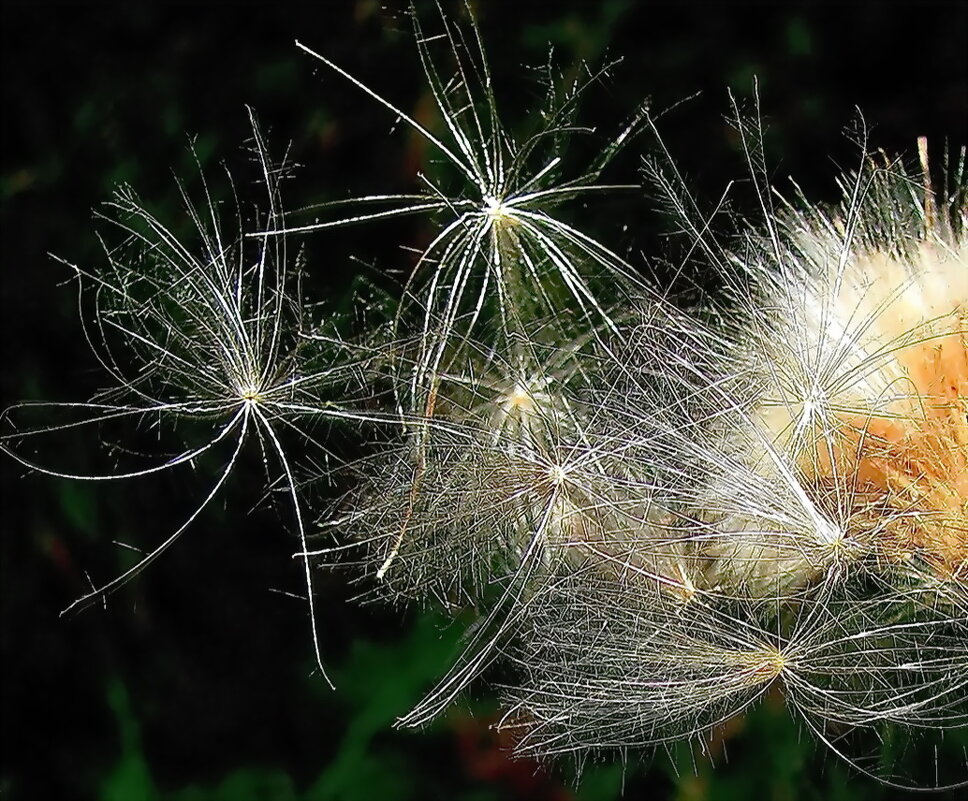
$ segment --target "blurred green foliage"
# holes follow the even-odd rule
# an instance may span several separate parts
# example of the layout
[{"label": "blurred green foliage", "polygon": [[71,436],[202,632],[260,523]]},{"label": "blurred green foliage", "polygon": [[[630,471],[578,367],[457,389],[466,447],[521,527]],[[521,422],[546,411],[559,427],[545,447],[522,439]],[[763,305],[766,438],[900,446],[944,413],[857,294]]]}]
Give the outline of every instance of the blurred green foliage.
[{"label": "blurred green foliage", "polygon": [[[190,502],[191,475],[112,488],[27,477],[7,460],[0,461],[4,494],[0,648],[3,670],[0,799],[98,798],[107,801],[218,799],[580,799],[648,798],[687,801],[730,799],[890,799],[898,796],[821,755],[772,698],[717,735],[712,759],[683,746],[643,764],[589,763],[576,790],[572,767],[511,763],[488,727],[497,712],[493,697],[470,700],[427,732],[395,732],[391,723],[441,674],[461,632],[432,612],[399,613],[352,605],[344,574],[321,578],[322,642],[338,688],[333,694],[310,672],[305,612],[290,554],[294,547],[264,503],[246,516],[261,488],[257,453],[221,509],[212,509],[163,560],[100,606],[68,621],[56,613],[97,579],[114,576],[132,555],[111,541],[155,542]],[[186,135],[206,172],[233,155],[246,135],[243,103],[254,105],[274,144],[306,167],[287,198],[294,207],[362,191],[409,191],[428,153],[381,109],[294,51],[293,38],[303,39],[409,110],[429,106],[402,3],[350,0],[344,3],[5,3],[2,12],[3,161],[0,170],[2,403],[27,398],[78,400],[101,385],[78,327],[73,290],[55,285],[69,277],[48,251],[85,265],[100,259],[88,212],[124,180],[135,185],[163,218],[180,218],[173,172],[193,190],[199,180]],[[707,198],[743,172],[735,135],[723,119],[727,84],[748,99],[755,74],[770,127],[767,143],[778,178],[794,174],[811,198],[834,198],[835,163],[850,167],[857,147],[841,135],[858,105],[874,126],[870,143],[891,152],[910,150],[917,135],[966,142],[968,84],[966,13],[964,3],[744,4],[481,0],[476,6],[501,95],[512,110],[532,107],[538,90],[522,65],[542,63],[550,45],[567,75],[575,62],[623,56],[624,63],[590,100],[590,120],[619,120],[647,94],[660,111],[701,90],[706,94],[663,117],[663,129],[681,168]],[[395,273],[401,243],[421,242],[421,224],[408,221],[306,242],[314,295],[339,308],[359,273]],[[627,202],[585,210],[591,226],[610,224],[624,246],[661,254],[663,223],[647,204]],[[634,175],[644,143],[617,166]]]}]

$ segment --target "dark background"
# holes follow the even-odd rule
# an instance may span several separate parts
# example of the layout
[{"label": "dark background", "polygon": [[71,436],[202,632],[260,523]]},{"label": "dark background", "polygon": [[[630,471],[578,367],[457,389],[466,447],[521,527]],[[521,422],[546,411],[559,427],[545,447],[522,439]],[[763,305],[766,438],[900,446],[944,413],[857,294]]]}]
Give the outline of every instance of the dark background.
[{"label": "dark background", "polygon": [[[56,613],[87,589],[86,570],[101,583],[119,572],[129,555],[110,543],[116,539],[151,545],[172,529],[193,477],[175,474],[97,488],[28,474],[2,459],[2,709],[1,798],[205,799],[616,798],[623,782],[620,767],[593,764],[576,794],[568,765],[544,773],[531,763],[510,763],[487,727],[498,711],[486,694],[469,701],[427,732],[394,732],[390,725],[445,666],[457,634],[432,613],[357,607],[341,575],[319,577],[323,646],[338,692],[313,677],[304,603],[282,594],[302,591],[292,539],[267,508],[250,509],[263,484],[256,453],[236,476],[222,506],[208,511],[166,556],[100,606],[63,620]],[[292,158],[305,165],[289,196],[297,204],[360,193],[411,190],[427,149],[378,105],[295,49],[295,37],[325,54],[406,110],[434,122],[403,4],[350,1],[317,3],[4,3],[2,15],[2,168],[0,176],[2,358],[0,376],[3,406],[20,399],[84,400],[102,381],[81,336],[68,271],[47,253],[89,266],[100,263],[90,212],[119,181],[129,181],[162,209],[177,210],[172,171],[191,185],[197,175],[186,146],[189,133],[206,168],[235,156],[248,131],[243,105],[252,104],[277,147],[291,142]],[[543,62],[550,41],[565,74],[578,59],[625,58],[610,80],[590,94],[587,122],[617,122],[647,95],[657,110],[702,92],[661,120],[665,139],[697,190],[711,200],[745,171],[726,114],[728,86],[747,99],[756,74],[768,127],[767,150],[779,182],[791,174],[815,201],[835,201],[837,172],[857,162],[857,148],[844,133],[860,107],[870,127],[870,147],[911,154],[918,135],[959,146],[968,141],[968,3],[678,3],[493,1],[475,3],[510,128],[537,95],[532,73],[521,66]],[[648,765],[630,765],[625,784],[628,798],[887,798],[895,795],[817,753],[776,702],[772,700],[716,737],[715,767],[681,749]],[[423,223],[408,221],[308,241],[313,296],[340,299],[362,259],[379,269],[401,266],[399,244],[420,241]],[[584,222],[618,247],[655,255],[667,247],[662,218],[638,197],[590,208]],[[638,139],[608,177],[628,182],[651,144]]]}]

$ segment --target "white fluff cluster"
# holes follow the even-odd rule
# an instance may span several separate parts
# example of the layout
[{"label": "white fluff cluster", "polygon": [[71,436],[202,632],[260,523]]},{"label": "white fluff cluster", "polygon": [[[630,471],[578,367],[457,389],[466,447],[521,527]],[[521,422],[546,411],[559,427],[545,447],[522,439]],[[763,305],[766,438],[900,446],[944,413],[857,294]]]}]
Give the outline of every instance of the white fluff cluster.
[{"label": "white fluff cluster", "polygon": [[[567,144],[585,133],[574,117],[584,84],[551,91],[538,128],[521,141],[503,127],[477,28],[462,32],[443,13],[433,36],[415,22],[418,49],[443,125],[435,133],[321,55],[299,45],[425,137],[457,182],[424,175],[417,195],[365,195],[359,213],[298,226],[283,218],[277,180],[255,128],[270,213],[228,235],[216,213],[189,206],[199,241],[181,244],[124,189],[113,206],[126,249],[108,248],[108,269],[77,272],[96,297],[91,331],[126,348],[97,352],[123,392],[67,408],[85,419],[24,428],[24,404],[6,411],[3,450],[39,470],[27,444],[68,429],[125,418],[215,424],[205,442],[133,473],[142,474],[193,461],[222,443],[235,443],[199,509],[142,564],[168,546],[215,495],[253,433],[281,474],[300,537],[311,595],[311,560],[361,566],[375,595],[480,612],[454,665],[402,723],[419,726],[437,716],[496,658],[512,668],[503,725],[517,730],[519,751],[542,756],[640,750],[702,734],[775,691],[818,739],[862,770],[891,783],[942,787],[968,778],[968,281],[967,207],[960,165],[941,192],[881,156],[868,157],[843,183],[843,204],[833,212],[780,196],[767,182],[757,110],[747,118],[733,106],[763,216],[721,237],[701,214],[643,105],[588,166],[570,171]],[[359,346],[313,332],[306,322],[296,268],[287,268],[286,236],[415,213],[426,214],[436,227],[384,329]],[[649,132],[659,155],[645,162],[645,175],[688,236],[690,251],[725,289],[701,308],[679,309],[620,255],[572,222],[563,204],[622,187],[598,182],[612,156],[642,130]],[[334,471],[348,491],[320,517],[322,547],[306,546],[308,502],[291,466],[295,444],[326,445],[317,422],[342,421],[368,432],[367,456]],[[82,601],[114,588],[139,566]]]}]

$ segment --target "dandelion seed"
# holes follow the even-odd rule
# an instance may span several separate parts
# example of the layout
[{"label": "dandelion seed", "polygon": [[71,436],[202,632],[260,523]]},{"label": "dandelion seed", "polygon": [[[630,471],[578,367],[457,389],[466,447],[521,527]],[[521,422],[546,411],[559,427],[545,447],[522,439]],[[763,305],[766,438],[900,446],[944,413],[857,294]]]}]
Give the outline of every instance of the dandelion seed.
[{"label": "dandelion seed", "polygon": [[[267,216],[254,222],[256,228],[268,232],[258,238],[246,238],[242,212],[237,205],[238,232],[227,227],[203,177],[204,207],[194,206],[183,187],[181,193],[192,229],[191,239],[181,239],[142,204],[130,187],[121,187],[101,218],[124,237],[119,246],[105,246],[108,266],[95,272],[74,266],[81,292],[93,296],[94,323],[84,332],[99,361],[117,385],[90,403],[21,403],[4,411],[1,448],[24,465],[47,475],[84,480],[107,480],[147,476],[184,465],[193,465],[222,446],[232,447],[205,496],[182,524],[129,570],[73,602],[65,613],[114,591],[167,550],[217,496],[238,464],[244,444],[255,435],[265,456],[275,457],[302,542],[306,532],[293,463],[281,437],[294,434],[311,447],[315,440],[300,428],[300,420],[350,420],[355,416],[323,398],[325,392],[345,385],[352,370],[338,360],[326,365],[301,336],[305,309],[285,237],[270,235],[285,226],[278,186],[286,165],[273,166],[254,116],[250,111],[257,165],[268,199]],[[39,441],[124,422],[145,421],[168,439],[168,426],[203,436],[202,443],[145,466],[95,476],[61,472],[24,454]],[[316,659],[322,671],[308,560],[305,572]],[[78,419],[23,427],[22,419],[38,415],[55,416],[66,412]],[[137,439],[136,426],[127,436]]]},{"label": "dandelion seed", "polygon": [[[501,123],[487,60],[473,19],[467,36],[438,9],[443,32],[438,36],[426,35],[418,16],[413,15],[415,37],[424,72],[445,127],[439,136],[324,56],[297,42],[297,46],[360,89],[424,137],[465,180],[461,194],[449,194],[427,174],[419,176],[427,189],[418,195],[370,195],[338,203],[391,205],[389,209],[285,229],[289,231],[313,231],[410,214],[427,213],[446,215],[432,241],[422,252],[408,282],[396,318],[400,327],[412,307],[418,315],[420,350],[410,377],[411,409],[422,412],[441,372],[460,359],[470,338],[494,327],[503,338],[522,333],[532,318],[549,316],[554,320],[566,307],[577,312],[585,330],[617,326],[593,287],[599,272],[608,275],[615,295],[619,286],[638,286],[635,269],[609,248],[550,212],[561,203],[584,194],[635,188],[596,183],[600,173],[641,125],[644,116],[640,109],[618,136],[604,146],[594,162],[571,178],[564,178],[562,145],[584,130],[573,123],[579,98],[587,87],[607,73],[608,67],[569,87],[560,98],[549,91],[550,107],[543,112],[541,128],[523,141],[516,141]],[[455,74],[446,81],[435,49],[442,45]]]}]

